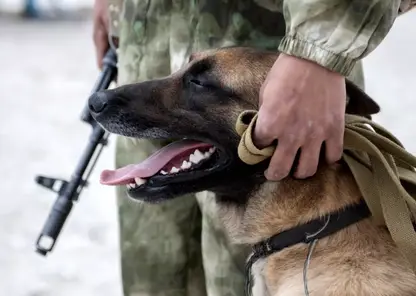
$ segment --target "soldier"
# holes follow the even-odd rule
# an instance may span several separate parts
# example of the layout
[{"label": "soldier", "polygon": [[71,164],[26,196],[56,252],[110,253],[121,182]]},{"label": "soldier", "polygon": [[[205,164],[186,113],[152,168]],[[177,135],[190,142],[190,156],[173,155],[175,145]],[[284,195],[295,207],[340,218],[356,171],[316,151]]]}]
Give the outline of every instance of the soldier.
[{"label": "soldier", "polygon": [[[260,111],[255,133],[256,144],[263,148],[279,137],[279,147],[274,154],[265,175],[270,180],[279,180],[288,175],[298,148],[303,147],[295,177],[304,178],[315,174],[321,144],[325,142],[327,162],[338,161],[342,154],[344,114],[346,101],[345,76],[364,88],[363,74],[360,61],[380,44],[387,34],[399,12],[410,9],[410,1],[388,0],[298,0],[286,1],[256,0],[208,0],[193,1],[145,0],[115,0],[95,0],[94,39],[99,63],[109,45],[107,35],[118,38],[119,84],[131,83],[166,76],[184,65],[193,51],[232,45],[250,46],[270,50],[278,50],[283,53],[276,61],[260,91]],[[140,205],[127,198],[124,188],[117,188],[119,210],[120,242],[124,295],[150,295],[179,296],[188,295],[231,296],[244,295],[244,260],[249,251],[242,247],[230,245],[217,219],[212,193],[202,192],[193,197],[178,198],[160,205]],[[118,137],[115,166],[119,167],[142,160],[166,143],[159,141],[140,140]]]}]

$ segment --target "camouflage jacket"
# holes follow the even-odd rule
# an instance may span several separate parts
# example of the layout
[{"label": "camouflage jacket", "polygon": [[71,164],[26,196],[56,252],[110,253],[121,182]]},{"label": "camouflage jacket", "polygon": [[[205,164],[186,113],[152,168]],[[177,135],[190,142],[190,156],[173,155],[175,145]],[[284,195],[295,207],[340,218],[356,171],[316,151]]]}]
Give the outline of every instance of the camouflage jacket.
[{"label": "camouflage jacket", "polygon": [[[210,10],[217,22],[224,22],[224,19],[232,19],[233,10],[244,5],[257,6],[268,13],[254,16],[250,22],[272,23],[274,12],[277,17],[283,14],[285,26],[284,38],[279,43],[278,50],[287,54],[311,60],[329,69],[340,73],[346,76],[350,73],[355,63],[366,56],[378,46],[390,30],[397,16],[408,11],[416,5],[416,0],[281,0],[174,0],[170,1],[164,0],[161,5],[170,5],[175,6],[178,2],[183,7],[190,5],[202,7],[208,2],[215,11]],[[151,6],[151,2],[156,0],[107,0],[109,4],[111,35],[118,36],[118,25],[122,8],[122,1],[126,1],[126,4],[147,7]],[[233,19],[234,23],[229,26],[236,26]]]}]

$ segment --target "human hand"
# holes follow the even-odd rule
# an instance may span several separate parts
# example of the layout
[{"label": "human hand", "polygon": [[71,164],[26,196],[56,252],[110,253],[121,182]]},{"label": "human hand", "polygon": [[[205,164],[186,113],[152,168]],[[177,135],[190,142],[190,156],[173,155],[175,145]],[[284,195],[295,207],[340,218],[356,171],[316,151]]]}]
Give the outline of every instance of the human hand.
[{"label": "human hand", "polygon": [[346,101],[345,78],[339,74],[331,71],[315,63],[302,59],[284,54],[280,54],[270,71],[260,90],[260,107],[253,137],[255,145],[259,148],[264,148],[277,139],[278,143],[265,175],[268,180],[277,181],[287,176],[291,170],[297,152],[301,148],[300,158],[294,177],[302,179],[312,176],[316,173],[322,144],[325,143],[325,155],[327,163],[334,163],[341,158],[343,150],[344,122]]},{"label": "human hand", "polygon": [[101,70],[102,66],[102,60],[105,54],[109,47],[108,37],[109,25],[109,20],[107,2],[106,0],[94,0],[93,17],[93,39],[95,47],[96,53],[97,65]]}]

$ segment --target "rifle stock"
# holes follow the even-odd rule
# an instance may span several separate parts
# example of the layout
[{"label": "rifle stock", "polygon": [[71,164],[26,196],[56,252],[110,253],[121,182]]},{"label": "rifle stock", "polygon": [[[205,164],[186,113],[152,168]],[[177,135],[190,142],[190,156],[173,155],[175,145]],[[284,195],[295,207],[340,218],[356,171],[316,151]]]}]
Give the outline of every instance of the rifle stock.
[{"label": "rifle stock", "polygon": [[[107,144],[109,134],[97,124],[90,114],[88,104],[86,104],[81,115],[81,120],[87,123],[93,128],[87,144],[76,167],[69,181],[39,175],[35,177],[35,181],[40,185],[58,194],[36,243],[36,252],[44,256],[53,249],[67,218],[71,211],[74,204],[78,199],[84,187],[88,186],[88,179],[103,149]],[[103,68],[95,84],[91,93],[106,89],[117,76],[117,57],[115,52],[110,48],[103,59]]]}]

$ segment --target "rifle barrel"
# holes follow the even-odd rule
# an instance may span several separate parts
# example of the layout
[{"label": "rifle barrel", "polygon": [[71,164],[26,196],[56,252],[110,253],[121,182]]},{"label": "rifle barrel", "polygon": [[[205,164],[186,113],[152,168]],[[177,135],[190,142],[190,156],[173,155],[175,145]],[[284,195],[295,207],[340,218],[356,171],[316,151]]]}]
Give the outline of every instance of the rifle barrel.
[{"label": "rifle barrel", "polygon": [[[81,115],[81,120],[88,123],[92,126],[92,132],[90,135],[88,143],[73,173],[69,182],[63,181],[61,187],[58,192],[58,196],[52,207],[48,217],[36,242],[36,252],[44,256],[52,250],[63,227],[67,218],[71,211],[74,203],[77,199],[83,188],[87,184],[87,180],[103,148],[107,143],[108,133],[97,124],[90,114],[88,104],[86,104]],[[103,68],[95,84],[91,93],[106,89],[117,76],[116,53],[110,48],[103,59]],[[54,185],[58,179],[48,178],[37,176],[36,181],[52,190]],[[89,166],[89,172],[85,172]],[[48,181],[50,185],[45,185]]]}]

